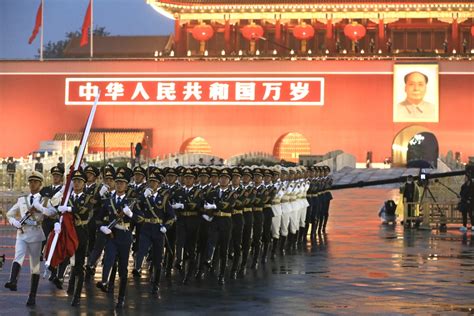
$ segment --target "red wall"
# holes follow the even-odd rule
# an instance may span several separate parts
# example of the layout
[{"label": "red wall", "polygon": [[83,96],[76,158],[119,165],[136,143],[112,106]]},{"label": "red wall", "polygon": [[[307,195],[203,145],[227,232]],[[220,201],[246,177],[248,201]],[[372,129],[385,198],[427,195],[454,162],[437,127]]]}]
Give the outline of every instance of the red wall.
[{"label": "red wall", "polygon": [[[51,140],[56,132],[81,131],[90,108],[86,106],[65,106],[65,77],[160,76],[156,73],[221,72],[231,73],[240,72],[312,72],[316,77],[325,77],[325,103],[323,107],[207,106],[105,106],[98,109],[93,128],[153,128],[153,141],[152,154],[156,155],[177,152],[184,141],[191,137],[202,136],[208,141],[214,154],[227,158],[233,155],[251,151],[261,151],[272,153],[274,144],[281,135],[292,131],[301,132],[310,141],[312,154],[321,154],[334,149],[340,149],[356,155],[358,161],[364,161],[367,150],[373,151],[375,161],[380,161],[391,155],[392,142],[398,132],[413,123],[392,123],[392,61],[286,61],[194,62],[174,61],[165,62],[143,61],[77,61],[21,62],[5,61],[0,63],[0,157],[25,155],[37,149],[41,140]],[[437,136],[440,146],[440,152],[444,154],[449,150],[462,152],[464,160],[474,155],[474,62],[440,62],[440,123],[415,123],[426,127]]]}]

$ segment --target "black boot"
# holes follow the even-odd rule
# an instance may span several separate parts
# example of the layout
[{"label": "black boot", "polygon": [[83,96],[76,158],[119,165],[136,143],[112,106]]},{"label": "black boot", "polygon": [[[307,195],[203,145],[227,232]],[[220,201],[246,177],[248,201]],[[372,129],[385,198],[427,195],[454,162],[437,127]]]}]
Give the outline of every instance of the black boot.
[{"label": "black boot", "polygon": [[188,284],[191,278],[194,273],[196,264],[196,260],[189,257],[188,262],[185,266],[187,266],[187,272],[185,269],[185,275],[183,279],[183,283],[184,285]]},{"label": "black boot", "polygon": [[73,295],[74,291],[76,276],[74,270],[74,268],[72,267],[68,284],[67,293],[69,295]]},{"label": "black boot", "polygon": [[71,302],[71,306],[78,306],[80,303],[81,294],[83,286],[84,279],[84,275],[83,272],[75,276],[75,284],[73,294],[73,298]]},{"label": "black boot", "polygon": [[304,228],[303,231],[301,238],[303,244],[306,244],[307,242],[307,236],[309,229],[309,223],[306,223]]},{"label": "black boot", "polygon": [[315,241],[316,239],[316,232],[318,223],[317,221],[313,221],[311,225],[311,231],[310,235],[311,241]]},{"label": "black boot", "polygon": [[272,249],[271,254],[271,258],[273,261],[276,257],[276,254],[278,246],[278,241],[280,241],[276,238],[273,238]]},{"label": "black boot", "polygon": [[[327,214],[324,218],[322,230],[323,233],[326,233],[326,227],[328,220],[328,216]],[[419,223],[418,224],[419,226]]]},{"label": "black boot", "polygon": [[280,236],[280,254],[281,256],[285,256],[286,252],[285,251],[285,246],[287,237],[285,236]]},{"label": "black boot", "polygon": [[261,245],[260,242],[256,245],[254,246],[253,257],[251,268],[255,270],[258,269],[258,263],[261,249]]},{"label": "black boot", "polygon": [[269,242],[265,242],[263,245],[262,260],[261,259],[262,264],[266,264],[267,263],[268,255],[269,246]]},{"label": "black boot", "polygon": [[237,280],[238,269],[240,261],[240,252],[236,253],[234,253],[234,256],[231,271],[231,279],[235,280],[236,278]]},{"label": "black boot", "polygon": [[218,279],[218,284],[220,285],[224,285],[225,283],[225,276],[227,261],[227,257],[223,258],[221,258],[220,267],[220,273]]},{"label": "black boot", "polygon": [[157,268],[153,277],[151,293],[152,295],[156,295],[158,293],[159,289],[159,284],[161,276],[161,267],[160,267],[158,268]]},{"label": "black boot", "polygon": [[118,298],[116,306],[117,309],[123,308],[124,306],[125,294],[127,282],[127,278],[125,277],[121,277],[120,280],[119,291]]},{"label": "black boot", "polygon": [[32,274],[31,277],[31,284],[29,296],[27,301],[26,306],[34,306],[35,304],[36,295],[39,283],[40,275],[38,274]]},{"label": "black boot", "polygon": [[10,279],[4,286],[12,291],[17,291],[17,284],[19,273],[21,269],[21,265],[15,261],[14,261],[12,266],[11,271]]},{"label": "black boot", "polygon": [[250,249],[244,249],[243,251],[242,260],[238,274],[239,277],[242,278],[246,275],[246,268],[248,260],[249,253]]},{"label": "black boot", "polygon": [[50,266],[49,269],[51,273],[48,279],[51,282],[53,282],[56,277],[57,273],[57,269],[53,267]]}]

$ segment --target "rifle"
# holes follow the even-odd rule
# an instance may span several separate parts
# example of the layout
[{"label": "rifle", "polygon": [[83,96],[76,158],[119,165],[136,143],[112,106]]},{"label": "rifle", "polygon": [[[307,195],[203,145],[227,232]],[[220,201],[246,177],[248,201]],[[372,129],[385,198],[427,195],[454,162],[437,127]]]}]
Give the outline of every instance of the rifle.
[{"label": "rifle", "polygon": [[[107,227],[108,229],[112,230],[123,218],[125,214],[123,212],[123,206],[117,213],[116,217],[112,222],[111,221]],[[131,209],[133,208],[136,201],[132,201],[130,204],[129,208]],[[115,238],[114,237],[112,232],[110,237],[113,238]]]}]

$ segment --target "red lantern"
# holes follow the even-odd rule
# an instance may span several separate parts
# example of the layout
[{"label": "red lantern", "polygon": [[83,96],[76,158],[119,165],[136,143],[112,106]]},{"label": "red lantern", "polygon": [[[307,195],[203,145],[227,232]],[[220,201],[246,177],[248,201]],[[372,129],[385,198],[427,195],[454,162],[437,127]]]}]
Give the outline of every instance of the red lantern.
[{"label": "red lantern", "polygon": [[293,32],[294,37],[302,41],[301,44],[301,50],[302,52],[306,52],[306,46],[307,40],[312,38],[314,35],[314,28],[310,25],[303,22],[303,23],[294,27]]},{"label": "red lantern", "polygon": [[250,41],[250,52],[253,54],[255,51],[255,43],[258,39],[262,37],[264,33],[263,27],[254,23],[252,23],[243,27],[241,30],[243,37]]},{"label": "red lantern", "polygon": [[357,41],[365,36],[366,32],[366,30],[364,26],[355,22],[351,23],[353,24],[349,24],[344,27],[344,35],[353,41]]},{"label": "red lantern", "polygon": [[202,23],[202,24],[195,26],[192,30],[192,34],[193,38],[199,41],[200,41],[200,51],[202,54],[205,50],[205,42],[209,40],[214,35],[214,31],[213,26]]},{"label": "red lantern", "polygon": [[471,26],[471,34],[474,38],[474,26]]}]

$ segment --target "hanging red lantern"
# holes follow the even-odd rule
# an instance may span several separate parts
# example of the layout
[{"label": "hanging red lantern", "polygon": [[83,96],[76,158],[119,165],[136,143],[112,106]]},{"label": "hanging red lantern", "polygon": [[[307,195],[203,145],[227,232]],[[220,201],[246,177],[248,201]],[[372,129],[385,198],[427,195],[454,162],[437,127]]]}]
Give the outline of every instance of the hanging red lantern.
[{"label": "hanging red lantern", "polygon": [[471,27],[471,34],[474,38],[474,25],[472,26]]},{"label": "hanging red lantern", "polygon": [[355,22],[351,23],[353,24],[347,24],[344,28],[344,35],[353,41],[357,41],[364,37],[366,34],[366,30],[364,26]]},{"label": "hanging red lantern", "polygon": [[214,30],[212,26],[204,23],[199,24],[201,25],[196,25],[192,30],[192,34],[193,38],[199,41],[200,41],[200,53],[204,53],[205,49],[205,45],[206,41],[213,37],[214,33]]},{"label": "hanging red lantern", "polygon": [[294,37],[300,40],[301,40],[301,50],[302,52],[306,52],[306,48],[307,40],[311,39],[313,37],[315,32],[313,26],[304,22],[301,23],[301,24],[294,27],[293,32]]},{"label": "hanging red lantern", "polygon": [[252,22],[252,23],[245,26],[241,29],[241,34],[242,32],[243,37],[250,41],[250,52],[253,54],[255,51],[255,42],[259,39],[264,35],[264,32],[263,27]]}]

